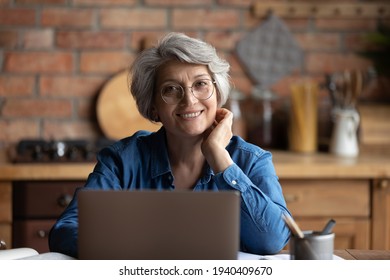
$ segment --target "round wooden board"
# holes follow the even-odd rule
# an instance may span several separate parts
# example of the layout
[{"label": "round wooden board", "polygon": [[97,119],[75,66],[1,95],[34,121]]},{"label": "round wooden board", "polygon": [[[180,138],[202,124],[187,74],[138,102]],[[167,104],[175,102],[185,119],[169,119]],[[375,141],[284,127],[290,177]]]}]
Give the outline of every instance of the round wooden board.
[{"label": "round wooden board", "polygon": [[120,139],[131,135],[135,132],[139,130],[157,131],[161,126],[160,124],[155,124],[141,116],[137,108],[136,103],[128,89],[128,71],[122,71],[108,81],[103,88],[98,97],[96,110],[97,112],[97,117],[99,125],[106,137],[110,139]]}]

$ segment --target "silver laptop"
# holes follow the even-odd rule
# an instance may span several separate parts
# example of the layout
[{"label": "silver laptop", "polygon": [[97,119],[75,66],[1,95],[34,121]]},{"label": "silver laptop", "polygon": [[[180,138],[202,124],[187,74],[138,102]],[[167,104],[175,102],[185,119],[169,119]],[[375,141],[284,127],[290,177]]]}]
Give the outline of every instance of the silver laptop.
[{"label": "silver laptop", "polygon": [[182,259],[192,260],[237,259],[239,247],[240,209],[240,194],[235,191],[223,191],[217,192],[205,191],[201,192],[185,191],[123,191],[81,190],[78,195],[79,219],[79,229],[78,246],[80,259],[136,259],[140,260],[161,259],[177,260]]}]

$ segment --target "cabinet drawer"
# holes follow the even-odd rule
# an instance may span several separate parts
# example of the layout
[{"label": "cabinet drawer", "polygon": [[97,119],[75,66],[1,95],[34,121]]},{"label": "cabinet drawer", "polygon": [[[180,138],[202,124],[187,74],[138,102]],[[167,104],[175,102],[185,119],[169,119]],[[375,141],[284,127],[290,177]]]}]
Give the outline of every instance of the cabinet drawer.
[{"label": "cabinet drawer", "polygon": [[11,222],[12,220],[12,194],[11,196],[12,191],[11,184],[0,182],[0,223],[7,222]]},{"label": "cabinet drawer", "polygon": [[0,240],[3,240],[6,244],[7,248],[11,248],[12,243],[11,242],[11,236],[12,228],[10,223],[0,223]]},{"label": "cabinet drawer", "polygon": [[83,186],[84,182],[67,181],[63,182],[37,181],[32,182],[15,182],[14,185],[13,199],[14,203],[13,208],[14,218],[57,218],[69,203],[73,195],[76,188]]},{"label": "cabinet drawer", "polygon": [[36,250],[40,253],[49,252],[48,241],[48,235],[52,226],[53,226],[56,220],[51,218],[51,220],[47,219],[48,220],[35,220],[15,221],[13,227],[13,247],[17,248],[22,247],[28,247],[32,248]]},{"label": "cabinet drawer", "polygon": [[324,216],[331,217],[340,217],[344,216],[357,217],[368,217],[370,214],[370,185],[368,180],[343,180],[279,180],[282,186],[285,199],[288,207],[294,217],[320,217]]}]

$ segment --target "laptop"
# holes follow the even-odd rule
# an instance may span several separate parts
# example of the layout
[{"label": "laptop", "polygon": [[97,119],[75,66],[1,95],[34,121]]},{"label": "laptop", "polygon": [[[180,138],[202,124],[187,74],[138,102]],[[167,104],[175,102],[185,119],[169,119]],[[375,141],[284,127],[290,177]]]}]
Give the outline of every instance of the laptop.
[{"label": "laptop", "polygon": [[79,228],[78,247],[80,259],[97,259],[114,260],[118,259],[139,260],[161,259],[178,260],[208,260],[237,259],[239,248],[240,208],[240,194],[236,191],[221,191],[217,192],[209,191],[196,192],[190,191],[153,191],[81,190],[78,195],[79,219]]}]

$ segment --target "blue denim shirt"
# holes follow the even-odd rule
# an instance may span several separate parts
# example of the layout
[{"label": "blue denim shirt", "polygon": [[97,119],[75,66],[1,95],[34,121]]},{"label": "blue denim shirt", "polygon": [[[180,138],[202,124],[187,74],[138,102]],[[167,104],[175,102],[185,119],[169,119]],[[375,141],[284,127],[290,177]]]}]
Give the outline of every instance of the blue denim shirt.
[{"label": "blue denim shirt", "polygon": [[[240,250],[246,252],[257,254],[273,254],[278,252],[285,246],[289,239],[290,233],[281,217],[283,212],[288,212],[280,185],[273,166],[271,153],[247,142],[237,136],[233,136],[227,148],[234,163],[221,173],[215,174],[207,163],[205,171],[194,187],[194,191],[211,190],[238,190],[241,195],[241,203]],[[139,131],[132,136],[119,141],[108,147],[101,150],[97,157],[98,161],[93,171],[89,176],[84,188],[97,189],[133,190],[140,189],[175,190],[174,180],[166,147],[165,129],[161,128],[158,132],[152,133],[145,131]],[[57,221],[50,232],[49,241],[50,250],[77,257],[78,216],[76,191],[73,200]]]}]

